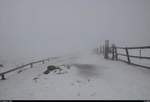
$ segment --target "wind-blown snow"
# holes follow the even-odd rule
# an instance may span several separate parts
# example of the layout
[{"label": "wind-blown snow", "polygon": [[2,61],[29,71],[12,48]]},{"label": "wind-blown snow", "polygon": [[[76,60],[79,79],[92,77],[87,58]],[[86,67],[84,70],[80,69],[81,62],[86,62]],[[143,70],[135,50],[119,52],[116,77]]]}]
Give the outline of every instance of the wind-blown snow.
[{"label": "wind-blown snow", "polygon": [[[19,73],[18,70],[10,75],[6,76],[7,80],[0,80],[0,99],[45,99],[43,100],[50,99],[140,99],[145,100],[150,99],[150,70],[138,67],[132,66],[118,61],[104,60],[103,56],[97,55],[90,53],[84,53],[84,54],[64,56],[56,59],[52,59],[48,62],[44,64],[39,63],[39,64],[34,65],[34,68],[29,68]],[[58,70],[51,72],[48,74],[42,74],[47,68],[48,65],[56,65],[63,69],[61,73],[58,72]],[[65,67],[70,65],[70,68]],[[60,66],[65,65],[67,66]]]}]

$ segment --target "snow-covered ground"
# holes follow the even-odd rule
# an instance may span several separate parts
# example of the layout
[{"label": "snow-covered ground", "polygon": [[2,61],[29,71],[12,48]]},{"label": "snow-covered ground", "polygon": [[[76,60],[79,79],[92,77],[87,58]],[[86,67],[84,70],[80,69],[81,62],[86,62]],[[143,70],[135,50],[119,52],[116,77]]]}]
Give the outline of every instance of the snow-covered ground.
[{"label": "snow-covered ground", "polygon": [[[139,99],[146,100],[150,99],[150,70],[138,67],[133,66],[122,62],[116,61],[107,60],[102,57],[104,56],[97,55],[89,52],[87,53],[70,55],[57,58],[58,59],[52,59],[44,64],[41,63],[37,64],[32,68],[28,68],[21,71],[17,71],[10,74],[6,76],[7,80],[0,80],[0,100],[7,99],[41,99],[45,100],[56,99],[109,99]],[[60,67],[62,70],[60,73],[58,69],[47,74],[42,74],[47,68],[48,65],[55,65]],[[66,65],[66,66],[60,66],[61,65]],[[66,67],[67,66],[70,66],[70,68]]]}]

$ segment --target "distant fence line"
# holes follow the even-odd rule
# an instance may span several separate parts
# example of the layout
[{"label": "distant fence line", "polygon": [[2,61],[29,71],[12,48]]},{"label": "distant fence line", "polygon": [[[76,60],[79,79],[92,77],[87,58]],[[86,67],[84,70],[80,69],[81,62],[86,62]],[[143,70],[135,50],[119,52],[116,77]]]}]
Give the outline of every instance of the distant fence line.
[{"label": "distant fence line", "polygon": [[6,80],[5,75],[9,73],[23,68],[27,66],[30,66],[32,69],[33,65],[34,64],[43,62],[41,63],[44,64],[46,60],[47,61],[50,61],[49,57],[48,59],[39,60],[37,61],[31,62],[27,64],[22,65],[18,67],[14,68],[4,72],[0,73],[1,79],[1,80],[5,80],[5,78]]},{"label": "distant fence line", "polygon": [[[118,47],[114,44],[113,43],[111,47],[109,47],[109,40],[107,40],[106,39],[105,44],[106,45],[100,46],[99,50],[96,51],[99,52],[101,54],[103,54],[105,59],[109,59],[119,61],[125,62],[129,64],[134,65],[141,67],[150,69],[150,66],[147,66],[133,63],[131,60],[131,58],[142,59],[150,60],[150,57],[141,56],[141,50],[144,49],[150,49],[150,46],[133,47]],[[129,52],[129,50],[132,50],[133,49],[137,50],[138,48],[139,52],[139,56],[130,55]],[[124,50],[126,54],[120,53],[118,53],[119,48],[120,49],[123,49]],[[127,61],[119,58],[119,56],[125,56],[127,59]],[[112,55],[112,57],[109,57],[110,52]]]}]

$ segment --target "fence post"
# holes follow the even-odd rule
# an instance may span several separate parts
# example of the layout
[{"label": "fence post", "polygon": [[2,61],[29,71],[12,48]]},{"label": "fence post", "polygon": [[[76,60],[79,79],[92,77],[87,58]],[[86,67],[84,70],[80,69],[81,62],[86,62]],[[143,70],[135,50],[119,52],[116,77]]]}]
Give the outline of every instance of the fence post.
[{"label": "fence post", "polygon": [[114,60],[115,56],[115,46],[116,45],[112,44],[112,60]]},{"label": "fence post", "polygon": [[105,50],[104,52],[105,48],[104,45],[102,46],[103,50],[102,49],[103,53],[102,51],[103,55],[104,55]]},{"label": "fence post", "polygon": [[127,60],[128,60],[128,64],[130,64],[131,63],[129,55],[128,48],[125,48],[126,52]]},{"label": "fence post", "polygon": [[116,60],[118,60],[118,58],[117,47],[115,47],[115,52]]},{"label": "fence post", "polygon": [[139,52],[140,58],[141,56],[141,50],[140,48]]},{"label": "fence post", "polygon": [[115,44],[113,44],[113,51],[112,49],[113,53],[113,57],[112,58],[116,60],[118,60],[118,59],[117,46],[116,48]]},{"label": "fence post", "polygon": [[33,68],[33,64],[31,62],[30,67]]},{"label": "fence post", "polygon": [[109,40],[105,40],[105,45],[104,58],[107,59],[108,59],[109,55],[108,57],[109,51]]},{"label": "fence post", "polygon": [[1,80],[5,80],[6,79],[3,73],[1,76]]}]

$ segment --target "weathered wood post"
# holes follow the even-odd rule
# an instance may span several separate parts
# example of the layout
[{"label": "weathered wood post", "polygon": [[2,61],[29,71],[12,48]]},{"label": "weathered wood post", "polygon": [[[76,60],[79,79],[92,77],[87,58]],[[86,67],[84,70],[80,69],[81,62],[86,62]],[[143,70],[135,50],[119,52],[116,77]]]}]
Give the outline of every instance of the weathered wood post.
[{"label": "weathered wood post", "polygon": [[109,53],[109,40],[105,40],[105,45],[104,58],[107,59],[108,59],[109,55],[108,57]]},{"label": "weathered wood post", "polygon": [[102,48],[103,48],[102,52],[103,50],[103,56],[105,51],[104,52],[105,48],[105,46],[103,44]]},{"label": "weathered wood post", "polygon": [[115,45],[115,56],[116,60],[118,60],[118,56],[117,47]]},{"label": "weathered wood post", "polygon": [[116,59],[115,58],[115,46],[116,45],[112,44],[112,60]]},{"label": "weathered wood post", "polygon": [[128,64],[130,64],[131,63],[129,55],[128,48],[125,48],[126,52],[127,60],[128,60]]},{"label": "weathered wood post", "polygon": [[30,68],[33,68],[33,63],[31,63],[30,66]]},{"label": "weathered wood post", "polygon": [[1,80],[5,80],[6,79],[3,73],[1,76]]},{"label": "weathered wood post", "polygon": [[141,48],[139,51],[139,55],[141,58]]}]

